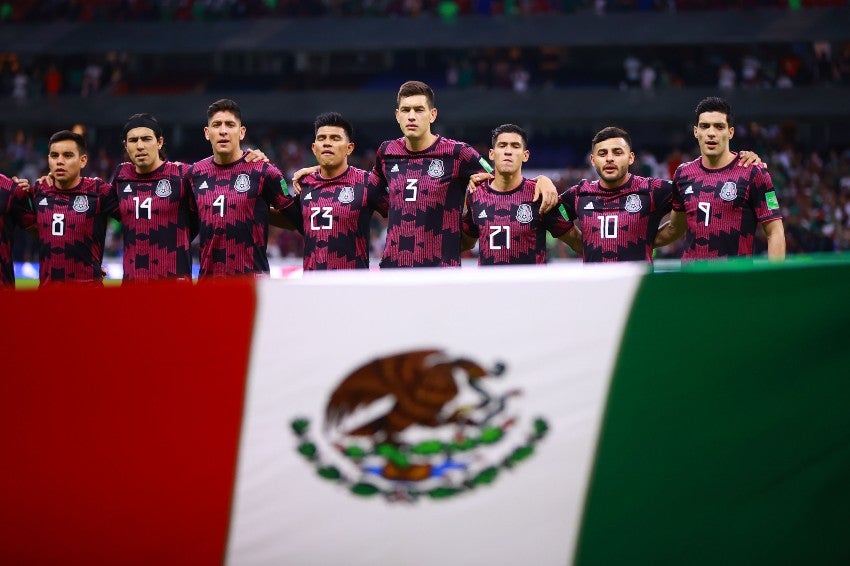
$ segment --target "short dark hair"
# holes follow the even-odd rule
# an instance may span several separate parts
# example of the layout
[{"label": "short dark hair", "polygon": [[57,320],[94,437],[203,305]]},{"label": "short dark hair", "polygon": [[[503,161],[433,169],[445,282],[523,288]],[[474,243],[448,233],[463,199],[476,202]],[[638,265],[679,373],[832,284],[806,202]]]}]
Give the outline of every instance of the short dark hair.
[{"label": "short dark hair", "polygon": [[84,137],[78,134],[68,130],[62,130],[53,134],[49,139],[48,148],[55,143],[63,141],[74,141],[78,148],[80,155],[87,155],[87,144]]},{"label": "short dark hair", "polygon": [[623,138],[631,151],[632,143],[630,135],[626,130],[612,126],[604,128],[595,134],[592,140],[591,149],[597,144],[608,139]]},{"label": "short dark hair", "polygon": [[435,98],[433,89],[425,83],[420,81],[407,81],[400,86],[397,97],[397,104],[400,104],[401,99],[407,97],[419,95],[424,95],[428,101],[429,108],[434,108]]},{"label": "short dark hair", "polygon": [[503,124],[497,127],[492,131],[491,140],[491,147],[495,147],[498,136],[504,133],[513,133],[517,134],[521,137],[524,149],[528,149],[528,136],[526,130],[517,125],[508,123],[507,124]]},{"label": "short dark hair", "polygon": [[700,101],[696,107],[695,112],[695,119],[694,123],[696,126],[699,122],[699,115],[706,112],[717,112],[725,114],[727,119],[727,125],[732,128],[733,124],[733,115],[730,104],[725,99],[718,97],[707,97]]},{"label": "short dark hair", "polygon": [[234,101],[230,99],[221,99],[214,102],[208,107],[207,114],[207,120],[211,119],[216,112],[229,112],[233,114],[241,124],[242,119],[241,116],[241,111],[238,104]]},{"label": "short dark hair", "polygon": [[350,122],[343,117],[339,112],[327,112],[317,116],[314,122],[314,134],[317,133],[320,127],[327,126],[339,127],[344,130],[349,141],[353,141],[353,127]]}]

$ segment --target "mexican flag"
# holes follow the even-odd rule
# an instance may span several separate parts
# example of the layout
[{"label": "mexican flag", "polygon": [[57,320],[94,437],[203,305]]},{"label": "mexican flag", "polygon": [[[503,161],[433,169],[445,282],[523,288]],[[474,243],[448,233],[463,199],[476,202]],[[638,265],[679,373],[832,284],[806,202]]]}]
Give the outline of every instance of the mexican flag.
[{"label": "mexican flag", "polygon": [[157,285],[99,289],[66,288],[0,294],[5,366],[0,393],[5,479],[0,504],[6,518],[0,539],[0,562],[30,564],[607,564],[850,563],[845,531],[850,523],[850,354],[842,331],[850,318],[850,264],[718,265],[652,274],[642,265],[618,265],[306,274],[302,280],[234,281],[188,286]]}]

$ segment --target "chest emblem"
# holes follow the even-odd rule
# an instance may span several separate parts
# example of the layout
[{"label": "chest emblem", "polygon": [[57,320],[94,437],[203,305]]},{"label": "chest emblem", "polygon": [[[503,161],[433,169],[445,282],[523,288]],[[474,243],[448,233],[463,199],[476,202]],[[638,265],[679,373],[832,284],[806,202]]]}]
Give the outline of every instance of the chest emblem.
[{"label": "chest emblem", "polygon": [[722,200],[727,201],[733,201],[737,196],[737,185],[733,182],[726,182],[722,187],[719,195]]},{"label": "chest emblem", "polygon": [[427,173],[430,177],[435,178],[440,178],[444,175],[445,171],[444,165],[441,159],[433,159],[429,165]]},{"label": "chest emblem", "polygon": [[234,183],[234,189],[240,193],[244,193],[250,190],[251,186],[250,179],[247,174],[241,173],[237,177]]},{"label": "chest emblem", "polygon": [[516,217],[517,221],[523,224],[527,224],[531,222],[533,218],[533,210],[529,204],[524,203],[519,206],[517,210]]},{"label": "chest emblem", "polygon": [[338,198],[339,202],[346,204],[351,203],[355,197],[354,188],[350,186],[344,186],[340,191]]},{"label": "chest emblem", "polygon": [[172,190],[170,182],[168,179],[162,179],[156,184],[155,194],[160,197],[167,197],[172,194]]},{"label": "chest emblem", "polygon": [[627,196],[624,206],[625,210],[632,213],[640,211],[642,207],[642,205],[639,195],[632,194]]},{"label": "chest emblem", "polygon": [[85,212],[89,210],[89,204],[88,199],[86,195],[79,195],[75,197],[72,207],[75,211],[80,213]]}]

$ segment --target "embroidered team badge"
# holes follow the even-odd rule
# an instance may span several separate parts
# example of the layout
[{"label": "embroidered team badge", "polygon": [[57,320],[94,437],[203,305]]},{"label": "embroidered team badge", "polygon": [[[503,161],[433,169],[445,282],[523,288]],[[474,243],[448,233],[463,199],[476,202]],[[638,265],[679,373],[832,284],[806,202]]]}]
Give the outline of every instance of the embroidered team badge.
[{"label": "embroidered team badge", "polygon": [[242,193],[249,191],[251,187],[250,179],[247,174],[242,173],[238,175],[236,179],[234,184],[234,188],[237,192]]},{"label": "embroidered team badge", "polygon": [[338,198],[339,202],[346,204],[351,203],[354,199],[355,195],[354,188],[350,186],[346,186],[341,189]]},{"label": "embroidered team badge", "polygon": [[632,213],[640,211],[642,207],[642,205],[639,195],[632,194],[627,196],[624,206],[625,210]]},{"label": "embroidered team badge", "polygon": [[168,179],[163,179],[158,182],[155,190],[155,194],[160,197],[167,197],[172,194],[172,190],[170,182]]},{"label": "embroidered team badge", "polygon": [[376,358],[350,372],[329,395],[324,413],[324,423],[313,423],[306,417],[292,419],[291,424],[298,452],[322,479],[341,487],[360,498],[382,497],[388,503],[411,503],[421,499],[442,500],[473,493],[493,484],[501,477],[516,470],[520,463],[533,456],[550,427],[543,417],[524,414],[521,404],[522,391],[507,384],[506,366],[499,362],[488,368],[471,359],[450,356],[438,349],[424,349]]},{"label": "embroidered team badge", "polygon": [[730,181],[725,183],[722,187],[719,195],[722,200],[727,201],[733,201],[737,196],[737,187],[735,183]]},{"label": "embroidered team badge", "polygon": [[433,159],[430,164],[427,173],[430,177],[435,178],[441,178],[445,172],[444,165],[441,159]]},{"label": "embroidered team badge", "polygon": [[76,196],[72,206],[75,211],[80,213],[85,212],[89,209],[89,204],[88,199],[86,195],[79,195]]},{"label": "embroidered team badge", "polygon": [[516,220],[521,223],[526,224],[531,222],[533,218],[533,211],[530,205],[526,203],[519,205],[516,215]]}]

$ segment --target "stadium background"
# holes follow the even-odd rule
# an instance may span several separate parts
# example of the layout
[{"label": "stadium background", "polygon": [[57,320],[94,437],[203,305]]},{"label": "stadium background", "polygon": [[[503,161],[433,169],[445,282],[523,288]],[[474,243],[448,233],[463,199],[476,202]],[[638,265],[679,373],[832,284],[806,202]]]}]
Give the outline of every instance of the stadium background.
[{"label": "stadium background", "polygon": [[[691,134],[692,108],[705,95],[719,94],[729,99],[737,116],[733,149],[754,149],[768,163],[783,206],[789,253],[850,250],[850,25],[850,6],[839,0],[749,0],[733,2],[706,0],[375,0],[363,2],[250,0],[26,1],[0,3],[0,172],[33,179],[46,171],[46,140],[52,132],[79,124],[91,145],[87,175],[109,177],[122,156],[120,130],[128,115],[142,111],[156,114],[165,127],[166,151],[171,159],[192,162],[211,153],[201,133],[208,104],[221,97],[232,97],[242,106],[248,146],[261,148],[288,175],[313,161],[309,148],[316,113],[339,110],[355,124],[355,165],[369,168],[379,141],[400,135],[393,117],[397,85],[412,78],[426,81],[437,89],[438,133],[469,142],[486,155],[491,128],[512,121],[530,130],[531,159],[526,172],[546,172],[563,188],[593,173],[585,161],[592,133],[609,124],[627,128],[633,134],[637,173],[668,178],[679,164],[699,153]],[[273,229],[268,252],[281,263],[299,264],[300,237]],[[30,238],[18,237],[14,254],[19,262],[36,260]],[[122,248],[115,229],[110,235],[106,255],[114,259]],[[567,247],[552,241],[554,258],[572,259]],[[374,221],[375,251],[379,254],[383,225]],[[660,257],[678,257],[676,245],[660,251]]]}]

